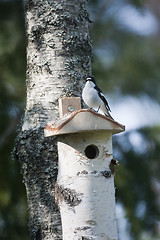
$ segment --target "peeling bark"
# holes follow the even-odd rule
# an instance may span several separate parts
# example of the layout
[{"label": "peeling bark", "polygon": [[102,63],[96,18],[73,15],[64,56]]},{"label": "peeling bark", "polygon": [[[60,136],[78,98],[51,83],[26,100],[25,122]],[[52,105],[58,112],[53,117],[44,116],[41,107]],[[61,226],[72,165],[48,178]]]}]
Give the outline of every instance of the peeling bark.
[{"label": "peeling bark", "polygon": [[20,161],[23,178],[27,193],[29,217],[29,230],[31,239],[41,240],[42,239],[61,239],[61,225],[59,212],[54,202],[55,187],[54,187],[57,175],[57,159],[56,138],[44,138],[43,129],[47,122],[58,118],[58,99],[62,96],[80,96],[85,76],[91,73],[91,47],[88,30],[89,19],[87,9],[87,0],[24,0],[26,23],[27,51],[27,77],[26,81],[27,91],[27,97],[25,114],[22,126],[18,135],[15,146],[14,153],[15,158]]}]

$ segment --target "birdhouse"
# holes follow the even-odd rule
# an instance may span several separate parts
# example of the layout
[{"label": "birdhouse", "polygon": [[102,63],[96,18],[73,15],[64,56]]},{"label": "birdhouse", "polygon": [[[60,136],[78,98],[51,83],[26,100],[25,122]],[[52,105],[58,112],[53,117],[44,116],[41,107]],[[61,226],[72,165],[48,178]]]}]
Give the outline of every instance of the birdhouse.
[{"label": "birdhouse", "polygon": [[58,137],[58,158],[59,163],[55,197],[60,209],[63,233],[63,239],[68,240],[90,239],[101,240],[114,240],[118,239],[117,234],[115,207],[114,169],[114,165],[118,163],[113,159],[112,146],[112,135],[124,131],[125,127],[112,119],[89,109],[81,109],[80,98],[63,98],[59,100],[60,110],[60,119],[55,122],[48,123],[44,131],[45,137],[56,136]]}]

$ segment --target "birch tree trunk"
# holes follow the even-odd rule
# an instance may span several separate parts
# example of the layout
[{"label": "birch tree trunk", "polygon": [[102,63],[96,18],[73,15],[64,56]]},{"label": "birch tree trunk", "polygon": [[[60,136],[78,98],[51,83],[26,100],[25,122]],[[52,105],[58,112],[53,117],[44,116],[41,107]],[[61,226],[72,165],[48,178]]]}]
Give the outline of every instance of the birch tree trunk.
[{"label": "birch tree trunk", "polygon": [[87,9],[87,0],[24,0],[26,23],[27,47],[27,77],[26,81],[27,89],[27,97],[25,114],[22,126],[17,137],[14,153],[16,158],[20,161],[23,178],[27,193],[29,216],[29,230],[31,239],[61,239],[61,225],[59,212],[54,202],[54,186],[57,176],[57,161],[56,138],[44,138],[44,128],[47,122],[58,118],[58,99],[62,96],[80,96],[84,77],[91,72],[91,47],[88,28],[89,20]]}]

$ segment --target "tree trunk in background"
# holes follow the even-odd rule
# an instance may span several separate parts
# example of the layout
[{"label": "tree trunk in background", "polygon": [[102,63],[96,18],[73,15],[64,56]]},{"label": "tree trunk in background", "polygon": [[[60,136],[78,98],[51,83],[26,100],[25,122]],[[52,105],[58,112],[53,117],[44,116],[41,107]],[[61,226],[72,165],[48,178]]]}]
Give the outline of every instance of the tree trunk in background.
[{"label": "tree trunk in background", "polygon": [[62,96],[80,96],[85,76],[91,73],[91,47],[88,28],[89,20],[87,9],[87,0],[25,0],[24,2],[26,21],[27,47],[27,78],[26,82],[27,88],[27,100],[24,120],[16,141],[15,152],[15,156],[21,163],[23,178],[26,188],[28,202],[29,216],[29,229],[31,239],[61,239],[61,225],[59,212],[54,202],[54,186],[57,175],[57,161],[56,138],[44,138],[44,128],[47,122],[54,120],[58,117],[58,99]]}]

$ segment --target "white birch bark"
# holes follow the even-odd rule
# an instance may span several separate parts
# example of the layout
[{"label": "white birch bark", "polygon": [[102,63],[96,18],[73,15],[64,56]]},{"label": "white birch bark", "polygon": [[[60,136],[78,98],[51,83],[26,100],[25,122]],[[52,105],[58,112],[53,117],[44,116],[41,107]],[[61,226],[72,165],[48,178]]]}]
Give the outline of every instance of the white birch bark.
[{"label": "white birch bark", "polygon": [[87,0],[24,0],[26,24],[27,50],[27,77],[26,82],[27,90],[27,94],[25,114],[22,126],[22,131],[20,131],[16,141],[15,152],[15,157],[20,161],[23,178],[26,187],[29,215],[29,228],[30,238],[35,240],[50,239],[61,239],[61,232],[60,219],[57,208],[54,202],[54,185],[56,180],[57,170],[57,152],[55,142],[55,138],[48,139],[44,138],[44,127],[48,121],[58,118],[58,99],[62,96],[80,96],[83,82],[84,76],[91,73],[91,48],[88,30],[89,20],[87,10]]},{"label": "white birch bark", "polygon": [[[117,231],[115,211],[115,200],[114,177],[110,167],[112,156],[112,132],[95,132],[86,133],[68,134],[60,137],[58,144],[59,166],[56,195],[60,210],[62,219],[63,237],[64,240],[94,239],[99,240],[117,240]],[[98,148],[97,157],[93,159],[90,159],[85,156],[85,150],[87,146],[93,144]]]},{"label": "white birch bark", "polygon": [[38,1],[30,0],[25,0],[26,15],[27,37],[28,42],[27,49],[27,62],[28,66],[27,71],[27,99],[24,123],[23,124],[22,131],[32,128],[37,128],[45,125],[47,121],[57,117],[54,115],[58,113],[57,100],[63,95],[69,95],[80,96],[81,92],[82,84],[86,74],[90,73],[91,66],[90,65],[91,49],[88,32],[88,14],[86,10],[87,0],[71,0],[67,1],[63,0],[42,0]]}]

